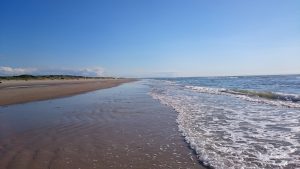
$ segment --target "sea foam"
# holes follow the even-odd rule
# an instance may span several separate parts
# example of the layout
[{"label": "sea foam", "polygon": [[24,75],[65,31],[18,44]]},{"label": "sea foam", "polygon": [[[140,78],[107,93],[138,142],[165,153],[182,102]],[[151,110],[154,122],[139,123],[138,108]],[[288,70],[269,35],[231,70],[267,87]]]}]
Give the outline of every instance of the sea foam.
[{"label": "sea foam", "polygon": [[[219,169],[262,168],[300,168],[300,138],[299,134],[300,130],[300,109],[291,102],[292,106],[286,105],[285,101],[270,100],[243,95],[238,95],[225,92],[226,89],[176,85],[176,83],[171,83],[164,81],[155,80],[150,82],[152,90],[150,94],[154,98],[160,100],[160,102],[174,108],[178,113],[177,121],[179,129],[189,146],[196,151],[200,160],[206,165]],[[284,102],[278,104],[274,102]]]}]

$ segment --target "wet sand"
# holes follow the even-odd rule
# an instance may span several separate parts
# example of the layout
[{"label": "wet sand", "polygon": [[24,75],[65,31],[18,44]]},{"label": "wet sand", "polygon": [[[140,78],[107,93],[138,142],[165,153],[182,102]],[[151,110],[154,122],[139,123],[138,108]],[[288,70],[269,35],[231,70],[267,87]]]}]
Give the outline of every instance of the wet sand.
[{"label": "wet sand", "polygon": [[0,107],[0,169],[88,169],[125,168],[146,169],[150,168],[157,169],[161,168],[184,169],[200,169],[204,167],[199,164],[194,153],[190,150],[178,131],[176,120],[177,113],[153,99],[147,93],[149,88],[140,82],[128,83],[114,88],[99,90],[83,94],[70,97],[36,102],[2,107]]},{"label": "wet sand", "polygon": [[33,101],[50,99],[78,94],[99,89],[107,88],[116,86],[121,84],[127,82],[133,81],[133,79],[81,79],[77,80],[31,80],[27,81],[21,80],[9,80],[0,82],[0,105],[8,105],[12,104],[23,103]]}]

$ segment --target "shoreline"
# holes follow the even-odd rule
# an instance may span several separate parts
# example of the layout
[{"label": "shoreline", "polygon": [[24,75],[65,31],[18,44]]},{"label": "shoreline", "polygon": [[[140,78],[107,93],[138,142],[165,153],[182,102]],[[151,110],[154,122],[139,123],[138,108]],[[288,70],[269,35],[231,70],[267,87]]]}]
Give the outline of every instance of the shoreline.
[{"label": "shoreline", "polygon": [[3,107],[0,107],[0,168],[15,169],[36,169],[45,168],[62,169],[60,168],[69,169],[79,168],[92,169],[96,168],[103,169],[110,168],[114,169],[125,168],[144,169],[186,168],[193,169],[207,169],[198,160],[195,153],[184,140],[181,134],[178,130],[178,126],[176,122],[177,112],[155,100],[148,94],[150,88],[142,82],[135,82],[104,90],[99,90],[71,97],[43,101]]},{"label": "shoreline", "polygon": [[132,82],[137,80],[133,79],[79,79],[77,80],[27,80],[29,81],[21,80],[7,80],[1,81],[0,86],[0,106],[5,106],[9,105],[25,103],[34,101],[38,101],[51,99],[65,97],[79,94],[96,90],[109,88],[118,86],[124,83]]}]

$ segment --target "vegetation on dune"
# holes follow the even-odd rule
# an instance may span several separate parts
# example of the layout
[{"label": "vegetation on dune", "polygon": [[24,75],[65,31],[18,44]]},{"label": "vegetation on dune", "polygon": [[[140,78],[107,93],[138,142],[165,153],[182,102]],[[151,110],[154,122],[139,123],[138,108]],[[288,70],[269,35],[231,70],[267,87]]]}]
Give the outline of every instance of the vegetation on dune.
[{"label": "vegetation on dune", "polygon": [[64,79],[69,80],[75,79],[73,80],[80,79],[116,79],[113,77],[87,77],[83,76],[65,75],[41,75],[33,76],[35,75],[30,75],[24,74],[26,75],[12,76],[0,76],[0,80],[60,80]]}]

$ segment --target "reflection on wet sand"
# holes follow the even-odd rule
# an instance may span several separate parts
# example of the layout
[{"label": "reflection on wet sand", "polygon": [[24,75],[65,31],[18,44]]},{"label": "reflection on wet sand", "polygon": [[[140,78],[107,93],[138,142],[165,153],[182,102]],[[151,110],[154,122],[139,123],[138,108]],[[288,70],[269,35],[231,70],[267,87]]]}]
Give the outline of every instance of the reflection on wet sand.
[{"label": "reflection on wet sand", "polygon": [[[119,87],[101,90],[67,98],[31,103],[0,108],[0,122],[3,122],[0,129],[3,133],[0,142],[0,168],[7,169],[56,169],[65,169],[116,168],[203,168],[198,162],[195,155],[187,146],[178,132],[176,122],[176,113],[168,108],[160,104],[147,95],[148,89],[139,82],[135,82],[130,84],[125,84]],[[10,121],[16,117],[12,114],[18,115],[25,114],[24,118],[18,119],[18,123],[6,123],[3,121]]]}]

